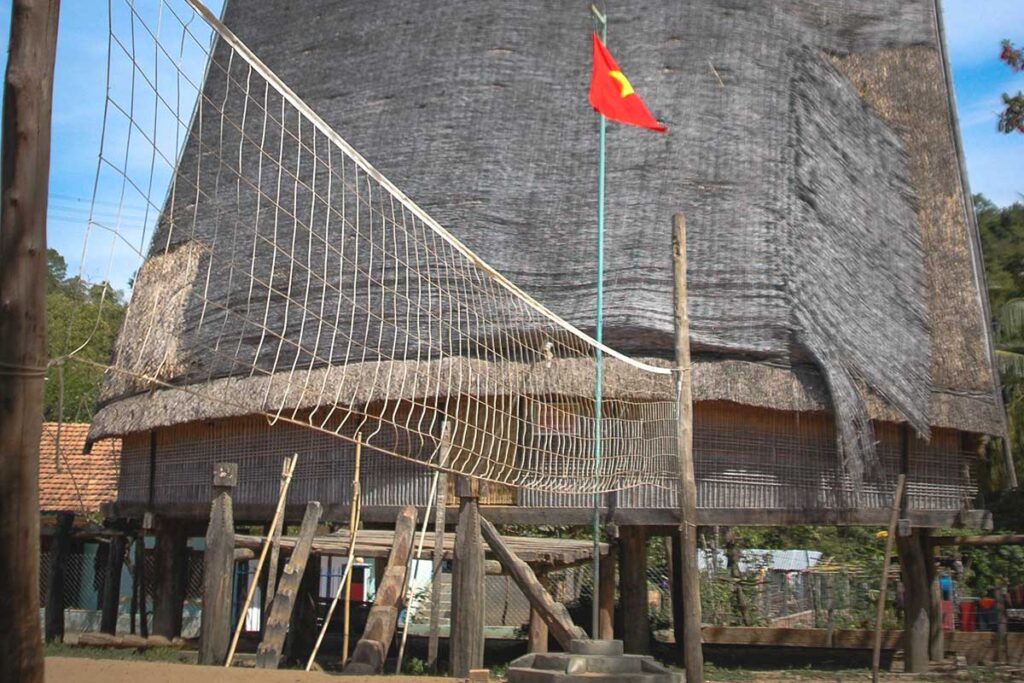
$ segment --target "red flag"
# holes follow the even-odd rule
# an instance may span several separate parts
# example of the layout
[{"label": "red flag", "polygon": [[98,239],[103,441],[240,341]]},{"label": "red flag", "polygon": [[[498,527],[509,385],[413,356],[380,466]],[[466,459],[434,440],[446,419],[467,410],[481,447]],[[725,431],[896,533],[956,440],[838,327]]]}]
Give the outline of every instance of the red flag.
[{"label": "red flag", "polygon": [[598,35],[593,33],[593,63],[589,97],[589,101],[596,111],[613,120],[661,132],[668,130],[653,117],[633,88]]}]

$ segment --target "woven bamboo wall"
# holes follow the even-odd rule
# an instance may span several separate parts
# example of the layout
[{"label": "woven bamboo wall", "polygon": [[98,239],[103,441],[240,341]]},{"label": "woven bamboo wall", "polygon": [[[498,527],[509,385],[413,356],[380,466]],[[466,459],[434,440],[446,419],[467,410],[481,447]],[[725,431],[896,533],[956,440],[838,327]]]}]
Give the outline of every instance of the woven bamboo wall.
[{"label": "woven bamboo wall", "polygon": [[[723,402],[704,402],[696,405],[694,437],[699,507],[709,509],[849,509],[852,487],[839,465],[832,422],[828,415],[754,409]],[[230,461],[239,464],[239,483],[235,493],[236,504],[272,504],[276,499],[282,457],[299,452],[299,465],[288,497],[292,504],[314,499],[330,505],[349,502],[355,447],[350,441],[288,423],[270,424],[259,417],[187,424],[156,432],[154,503],[204,503],[210,499],[210,473],[215,462]],[[966,449],[961,432],[935,429],[930,442],[910,438],[909,501],[913,509],[954,511],[969,507],[976,493],[972,470],[978,455]],[[423,466],[364,448],[362,466],[363,504],[368,506],[427,505],[432,472]],[[146,503],[150,494],[150,434],[142,433],[124,437],[118,493],[120,502]],[[900,426],[881,422],[875,425],[882,470],[877,480],[864,482],[861,508],[887,508],[900,462]],[[530,507],[591,508],[592,495],[563,495],[493,486],[486,503]],[[676,508],[674,484],[667,480],[664,487],[651,486],[629,489],[616,494],[618,508]],[[402,443],[403,432],[393,433],[398,446],[426,461],[434,447],[417,439]],[[509,439],[543,438],[535,431],[522,437],[510,431]],[[644,434],[646,438],[669,435]]]}]

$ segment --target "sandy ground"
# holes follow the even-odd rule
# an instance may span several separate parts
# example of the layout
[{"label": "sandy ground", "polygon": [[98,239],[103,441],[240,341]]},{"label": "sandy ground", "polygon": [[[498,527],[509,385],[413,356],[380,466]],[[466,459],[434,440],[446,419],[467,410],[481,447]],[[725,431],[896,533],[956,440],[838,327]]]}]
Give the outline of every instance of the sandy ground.
[{"label": "sandy ground", "polygon": [[428,683],[453,683],[456,679],[431,677],[359,676],[340,677],[317,672],[305,672],[297,670],[259,670],[248,668],[223,668],[166,662],[154,662],[125,660],[54,657],[47,657],[45,661],[45,679],[47,683],[251,683],[324,683],[328,681],[335,683],[392,683],[405,682]]}]

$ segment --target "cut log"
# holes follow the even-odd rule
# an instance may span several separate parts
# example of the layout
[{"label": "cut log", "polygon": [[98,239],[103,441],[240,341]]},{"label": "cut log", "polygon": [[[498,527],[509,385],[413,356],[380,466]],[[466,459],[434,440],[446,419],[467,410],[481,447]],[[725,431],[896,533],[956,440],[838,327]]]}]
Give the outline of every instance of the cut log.
[{"label": "cut log", "polygon": [[538,579],[530,567],[511,552],[492,524],[481,517],[480,526],[482,535],[503,566],[529,601],[532,609],[536,611],[548,626],[550,633],[557,640],[564,650],[568,651],[572,640],[588,638],[585,631],[573,623],[564,605],[554,600]]},{"label": "cut log", "polygon": [[456,481],[456,493],[459,497],[459,516],[455,535],[451,595],[451,611],[449,649],[449,675],[458,678],[467,678],[470,670],[483,666],[485,597],[484,590],[484,556],[479,507],[480,483],[460,476]]},{"label": "cut log", "polygon": [[304,574],[306,565],[322,511],[320,502],[312,501],[307,504],[297,542],[280,580],[267,623],[264,636],[258,648],[256,663],[256,667],[276,669],[279,665],[284,642],[295,605],[295,599]]},{"label": "cut log", "polygon": [[235,565],[233,510],[231,491],[237,480],[237,463],[223,463],[215,466],[213,494],[209,524],[205,538],[203,577],[203,604],[199,650],[199,664],[220,665],[224,663],[230,643],[232,628],[231,610],[233,577]]},{"label": "cut log", "polygon": [[396,628],[398,616],[404,601],[404,588],[416,522],[416,510],[414,506],[406,506],[400,511],[395,527],[395,542],[385,570],[377,589],[373,605],[368,616],[364,632],[343,670],[343,674],[381,674]]}]

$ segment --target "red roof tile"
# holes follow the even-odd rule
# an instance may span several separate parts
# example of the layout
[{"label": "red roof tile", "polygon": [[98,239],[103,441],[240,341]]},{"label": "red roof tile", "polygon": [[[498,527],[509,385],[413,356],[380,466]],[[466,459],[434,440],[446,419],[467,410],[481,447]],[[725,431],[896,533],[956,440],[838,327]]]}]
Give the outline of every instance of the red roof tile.
[{"label": "red roof tile", "polygon": [[94,444],[89,454],[82,453],[89,427],[88,423],[64,423],[60,425],[59,442],[60,457],[58,466],[58,423],[44,423],[40,443],[39,483],[41,512],[66,512],[86,513],[98,511],[102,503],[115,500],[116,496],[118,471],[121,452],[121,441],[117,439],[105,439]]}]

